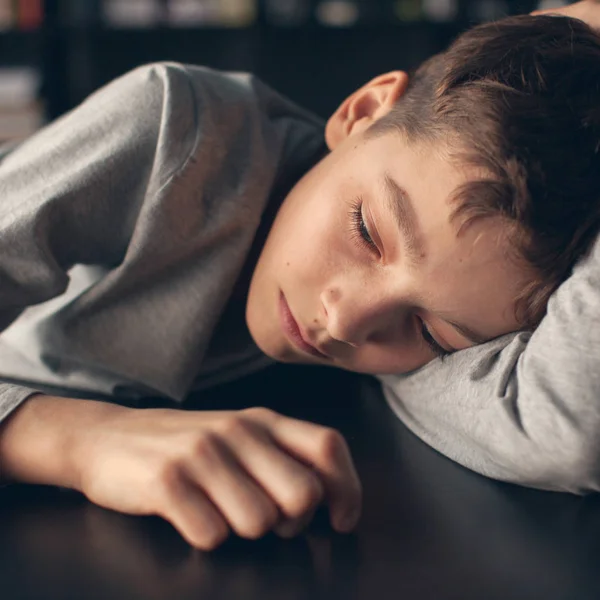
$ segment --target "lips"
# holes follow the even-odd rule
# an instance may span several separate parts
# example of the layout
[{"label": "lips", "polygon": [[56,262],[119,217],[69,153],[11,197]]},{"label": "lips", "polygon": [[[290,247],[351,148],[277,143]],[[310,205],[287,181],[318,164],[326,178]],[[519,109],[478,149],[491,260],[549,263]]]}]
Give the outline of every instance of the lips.
[{"label": "lips", "polygon": [[280,314],[283,331],[294,346],[306,353],[319,358],[326,359],[327,357],[304,339],[299,326],[292,314],[288,304],[282,292],[280,294]]}]

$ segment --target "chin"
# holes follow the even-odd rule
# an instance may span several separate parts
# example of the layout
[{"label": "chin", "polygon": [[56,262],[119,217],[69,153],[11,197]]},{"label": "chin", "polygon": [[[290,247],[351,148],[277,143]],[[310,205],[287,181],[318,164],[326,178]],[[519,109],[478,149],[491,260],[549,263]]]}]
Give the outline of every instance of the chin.
[{"label": "chin", "polygon": [[307,360],[292,349],[286,341],[274,335],[272,331],[266,331],[262,328],[253,326],[252,320],[247,320],[247,327],[254,342],[261,352],[276,362],[291,364],[313,364],[309,356]]},{"label": "chin", "polygon": [[268,336],[254,335],[251,330],[251,335],[254,342],[261,352],[273,360],[278,362],[287,363],[294,363],[299,362],[298,357],[289,347],[289,346],[278,343]]},{"label": "chin", "polygon": [[276,343],[273,343],[273,336],[268,334],[265,328],[256,323],[254,319],[250,316],[251,311],[247,310],[246,313],[246,325],[252,339],[255,344],[260,350],[264,354],[276,361],[285,362],[281,355],[281,350]]}]

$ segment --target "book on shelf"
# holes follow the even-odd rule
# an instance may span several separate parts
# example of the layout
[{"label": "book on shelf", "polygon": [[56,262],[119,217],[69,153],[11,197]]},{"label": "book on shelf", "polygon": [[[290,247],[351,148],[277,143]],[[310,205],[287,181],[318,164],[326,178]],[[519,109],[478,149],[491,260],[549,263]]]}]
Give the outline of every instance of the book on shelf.
[{"label": "book on shelf", "polygon": [[0,0],[0,32],[13,31],[30,31],[39,29],[43,25],[44,19],[44,0]]},{"label": "book on shelf", "polygon": [[14,26],[14,16],[13,5],[12,0],[0,0],[0,31],[4,32],[13,28]]},{"label": "book on shelf", "polygon": [[229,27],[247,27],[252,25],[256,20],[258,9],[256,0],[168,0],[166,4],[167,12],[167,23],[172,26],[179,27],[202,27],[206,26]]},{"label": "book on shelf", "polygon": [[104,0],[101,7],[102,19],[109,27],[120,28],[152,28],[160,25],[163,21],[165,8],[164,3],[160,0]]},{"label": "book on shelf", "polygon": [[44,122],[44,104],[38,97],[41,77],[38,69],[27,67],[6,67],[0,69],[0,142],[17,141],[26,138],[43,126]]},{"label": "book on shelf", "polygon": [[257,14],[257,0],[103,0],[101,10],[102,18],[107,26],[117,28],[151,28],[163,25],[175,27],[246,27],[251,25],[255,22]]},{"label": "book on shelf", "polygon": [[18,30],[25,31],[37,30],[42,26],[44,19],[44,11],[43,0],[17,0],[15,5],[16,9],[16,23]]}]

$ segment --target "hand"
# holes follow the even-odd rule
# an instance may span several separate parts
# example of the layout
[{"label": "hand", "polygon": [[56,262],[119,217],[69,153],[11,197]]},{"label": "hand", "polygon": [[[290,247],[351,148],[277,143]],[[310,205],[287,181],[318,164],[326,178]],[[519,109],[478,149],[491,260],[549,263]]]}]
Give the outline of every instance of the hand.
[{"label": "hand", "polygon": [[582,0],[573,4],[559,8],[536,11],[532,12],[531,15],[554,14],[576,18],[582,20],[594,29],[600,29],[600,1],[596,0]]},{"label": "hand", "polygon": [[101,420],[87,429],[80,459],[83,469],[78,487],[94,503],[113,510],[135,515],[156,514],[170,521],[190,544],[202,549],[213,549],[227,537],[230,528],[244,538],[258,538],[273,529],[282,536],[292,536],[306,525],[322,501],[328,501],[332,526],[339,532],[348,532],[356,525],[361,507],[361,487],[345,441],[337,431],[318,425],[289,418],[263,408],[254,408],[241,411],[196,412],[162,409],[118,409],[111,418]]}]

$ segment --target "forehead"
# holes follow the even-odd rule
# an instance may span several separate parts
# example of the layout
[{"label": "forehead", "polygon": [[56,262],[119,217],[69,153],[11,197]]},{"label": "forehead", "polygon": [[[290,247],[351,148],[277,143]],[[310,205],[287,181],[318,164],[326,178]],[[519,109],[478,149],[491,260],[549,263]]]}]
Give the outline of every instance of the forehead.
[{"label": "forehead", "polygon": [[407,139],[402,133],[392,131],[371,138],[367,137],[361,149],[367,159],[362,164],[375,175],[378,166],[394,175],[407,178],[415,192],[422,190],[445,202],[458,186],[483,176],[484,172],[458,160],[460,147],[457,139],[449,134],[435,141],[415,141]]}]

